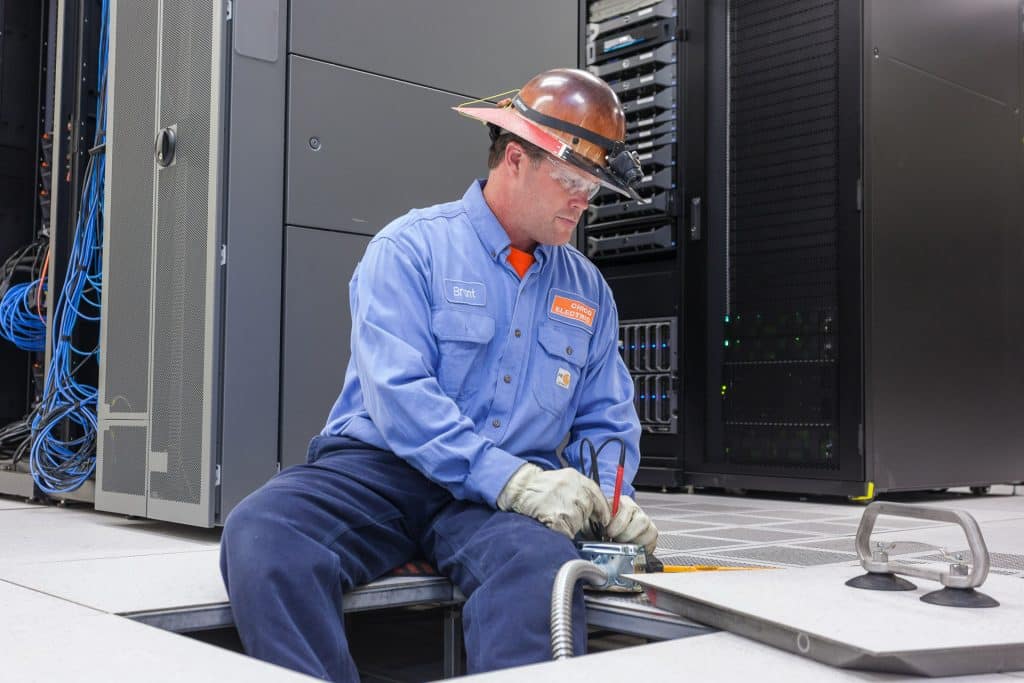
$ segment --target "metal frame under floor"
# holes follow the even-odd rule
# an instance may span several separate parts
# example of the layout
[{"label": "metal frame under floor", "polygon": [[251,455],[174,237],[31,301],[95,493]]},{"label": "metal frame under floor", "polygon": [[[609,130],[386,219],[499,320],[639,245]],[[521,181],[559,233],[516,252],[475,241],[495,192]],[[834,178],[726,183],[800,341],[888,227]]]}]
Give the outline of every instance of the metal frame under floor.
[{"label": "metal frame under floor", "polygon": [[[84,506],[52,507],[0,496],[0,589],[15,591],[19,599],[52,601],[88,610],[89,615],[134,622],[133,638],[178,637],[166,632],[207,629],[230,623],[230,610],[218,572],[219,530],[199,529],[96,512]],[[637,498],[662,530],[657,553],[666,564],[705,564],[792,567],[857,564],[852,541],[863,507],[843,500],[798,498],[793,496],[732,496],[641,492]],[[1008,487],[995,487],[991,495],[977,497],[956,491],[939,494],[899,496],[899,500],[968,510],[978,519],[992,553],[992,572],[1024,577],[1024,498]],[[459,658],[457,607],[460,598],[444,578],[400,578],[376,582],[347,597],[346,611],[377,609],[389,605],[431,603],[446,606],[446,674],[455,673]],[[672,639],[709,631],[645,604],[643,599],[589,595],[588,622],[595,627],[637,635],[649,640]],[[943,562],[943,551],[962,550],[963,540],[942,525],[914,520],[886,520],[876,530],[876,538],[898,542],[893,552],[913,562]],[[215,648],[203,656],[216,658],[220,667],[236,671],[262,663]],[[109,667],[118,663],[98,661],[92,678],[87,671],[82,680],[110,680]],[[0,610],[0,627],[17,632],[26,625],[11,623],[19,610]],[[137,663],[147,671],[163,672],[150,657]],[[52,665],[52,654],[41,651],[36,666]],[[711,637],[687,638],[688,650]],[[23,634],[28,640],[44,640],[31,628]],[[183,676],[180,660],[165,670]],[[183,637],[190,647],[211,647]],[[783,668],[788,654],[779,651]],[[120,652],[127,658],[135,648]],[[110,625],[106,619],[90,623]],[[714,643],[725,642],[716,634]]]}]

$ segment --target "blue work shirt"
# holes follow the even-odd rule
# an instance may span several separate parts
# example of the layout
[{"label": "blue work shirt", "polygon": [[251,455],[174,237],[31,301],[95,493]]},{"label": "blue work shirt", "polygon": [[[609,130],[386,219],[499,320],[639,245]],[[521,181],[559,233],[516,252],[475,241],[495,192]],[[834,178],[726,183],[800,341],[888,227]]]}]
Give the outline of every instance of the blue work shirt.
[{"label": "blue work shirt", "polygon": [[[574,468],[590,475],[589,450],[580,447],[585,436],[598,447],[609,437],[620,437],[627,447],[623,494],[633,495],[631,482],[638,468],[640,427],[633,403],[633,384],[618,350],[618,317],[611,291],[596,267],[571,246],[536,246],[533,263],[521,279],[507,261],[511,240],[483,198],[481,180],[473,183],[461,200],[410,212],[392,222],[372,239],[350,282],[351,354],[342,391],[330,413],[323,434],[347,436],[394,453],[459,499],[494,505],[501,490],[525,459],[547,469],[560,467],[555,451],[568,432],[571,441],[562,454]],[[620,450],[613,442],[600,455],[599,473],[604,493],[611,497]]]}]

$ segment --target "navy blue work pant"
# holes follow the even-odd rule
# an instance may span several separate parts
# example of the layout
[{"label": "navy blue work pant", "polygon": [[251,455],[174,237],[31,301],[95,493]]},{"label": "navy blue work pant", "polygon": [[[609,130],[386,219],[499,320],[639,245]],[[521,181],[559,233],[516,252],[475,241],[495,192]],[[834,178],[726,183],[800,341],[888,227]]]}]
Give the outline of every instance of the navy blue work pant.
[{"label": "navy blue work pant", "polygon": [[[348,647],[342,613],[344,594],[415,558],[425,558],[468,597],[462,612],[469,673],[478,672],[550,660],[550,599],[554,577],[564,562],[578,558],[573,542],[531,518],[456,499],[394,455],[345,438],[319,436],[311,441],[308,463],[287,468],[236,506],[226,521],[221,544],[221,569],[242,643],[251,656],[327,680],[359,681]],[[575,652],[585,652],[586,634],[582,589],[577,586],[574,604]]]}]

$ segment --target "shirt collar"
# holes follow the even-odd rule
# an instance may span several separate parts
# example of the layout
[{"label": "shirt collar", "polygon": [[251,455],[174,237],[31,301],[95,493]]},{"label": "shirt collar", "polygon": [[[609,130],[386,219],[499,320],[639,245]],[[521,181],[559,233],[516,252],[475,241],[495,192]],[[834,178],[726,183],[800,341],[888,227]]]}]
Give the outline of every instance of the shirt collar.
[{"label": "shirt collar", "polygon": [[[504,260],[507,251],[511,244],[507,233],[487,203],[483,195],[483,188],[486,182],[483,178],[473,182],[467,190],[462,199],[473,227],[485,248],[494,260]],[[542,267],[551,254],[551,250],[556,248],[549,245],[539,244],[535,249],[533,254],[538,266]]]}]

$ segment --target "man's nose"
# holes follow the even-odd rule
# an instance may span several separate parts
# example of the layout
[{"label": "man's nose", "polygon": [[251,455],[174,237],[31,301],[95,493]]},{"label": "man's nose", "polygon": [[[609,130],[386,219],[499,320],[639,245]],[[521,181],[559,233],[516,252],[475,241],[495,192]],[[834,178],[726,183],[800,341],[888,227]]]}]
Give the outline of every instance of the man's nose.
[{"label": "man's nose", "polygon": [[588,193],[584,190],[578,190],[570,194],[570,199],[569,206],[580,213],[582,213],[589,206],[589,198]]}]

